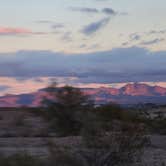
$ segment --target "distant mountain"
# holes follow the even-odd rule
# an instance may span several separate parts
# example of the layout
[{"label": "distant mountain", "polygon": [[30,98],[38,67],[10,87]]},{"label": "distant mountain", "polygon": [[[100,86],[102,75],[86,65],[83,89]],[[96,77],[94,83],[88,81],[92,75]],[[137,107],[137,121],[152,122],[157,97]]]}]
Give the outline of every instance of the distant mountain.
[{"label": "distant mountain", "polygon": [[[123,87],[119,89],[113,88],[107,88],[103,87],[99,88],[82,88],[81,90],[88,95],[92,97],[97,104],[112,102],[115,102],[121,104],[130,104],[147,103],[162,104],[166,104],[166,88],[161,87],[157,86],[150,86],[146,84],[138,83],[134,83],[132,84],[128,84]],[[0,97],[0,107],[10,107],[29,106],[39,106],[43,98],[44,97],[48,97],[48,95],[45,89],[43,89],[36,92],[29,94],[13,95],[9,95]]]}]

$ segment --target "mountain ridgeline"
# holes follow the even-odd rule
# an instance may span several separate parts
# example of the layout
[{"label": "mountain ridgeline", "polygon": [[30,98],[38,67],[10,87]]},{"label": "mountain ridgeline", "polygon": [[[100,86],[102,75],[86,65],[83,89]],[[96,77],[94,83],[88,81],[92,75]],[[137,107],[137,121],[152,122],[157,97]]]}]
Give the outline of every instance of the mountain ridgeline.
[{"label": "mountain ridgeline", "polygon": [[[165,104],[166,100],[166,88],[165,88],[158,86],[150,86],[146,84],[138,83],[134,83],[132,84],[128,84],[118,89],[116,88],[108,88],[104,87],[98,88],[83,88],[81,89],[84,93],[88,95],[94,100],[96,104],[103,104],[111,102],[114,102],[120,104],[129,104],[148,103],[161,104]],[[13,95],[9,95],[0,97],[0,107],[17,107],[24,106],[35,107],[40,106],[41,100],[42,102],[43,97],[48,97],[48,93],[47,93],[46,89],[42,89],[38,91],[33,93],[27,94]]]}]

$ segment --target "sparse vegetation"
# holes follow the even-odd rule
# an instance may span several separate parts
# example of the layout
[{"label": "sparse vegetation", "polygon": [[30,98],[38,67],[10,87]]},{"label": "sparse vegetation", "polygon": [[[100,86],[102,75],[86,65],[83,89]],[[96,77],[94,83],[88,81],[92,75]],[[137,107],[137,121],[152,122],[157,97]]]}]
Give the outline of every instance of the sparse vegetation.
[{"label": "sparse vegetation", "polygon": [[5,157],[1,156],[0,159],[0,165],[3,166],[44,166],[42,162],[42,161],[27,154],[17,154],[7,157]]},{"label": "sparse vegetation", "polygon": [[166,118],[162,119],[155,119],[150,121],[149,123],[149,127],[152,133],[164,135],[166,135]]},{"label": "sparse vegetation", "polygon": [[61,136],[78,135],[80,132],[82,125],[82,121],[81,123],[83,111],[84,112],[85,112],[89,109],[90,103],[88,97],[81,92],[80,89],[71,87],[70,86],[66,86],[62,88],[57,88],[53,86],[49,87],[49,92],[53,99],[49,100],[45,100],[44,102],[46,109],[46,110],[49,114],[49,115],[51,122],[51,128],[55,128],[57,133]]},{"label": "sparse vegetation", "polygon": [[23,126],[26,124],[24,122],[25,116],[23,115],[18,116],[15,120],[14,118],[14,125],[18,126],[16,127]]},{"label": "sparse vegetation", "polygon": [[[0,165],[7,166],[30,166],[79,166],[130,166],[136,164],[142,166],[144,166],[142,162],[142,157],[144,154],[144,150],[151,146],[151,142],[149,138],[150,134],[166,134],[165,129],[165,119],[161,116],[155,118],[151,118],[148,113],[147,117],[145,107],[143,111],[144,114],[140,114],[141,109],[123,108],[116,104],[112,103],[105,105],[95,106],[88,96],[84,95],[79,89],[67,86],[59,88],[52,86],[47,89],[50,95],[49,98],[44,100],[44,104],[42,108],[26,108],[16,116],[16,108],[13,108],[13,115],[11,124],[15,131],[7,130],[3,133],[3,137],[7,138],[14,137],[21,137],[27,139],[31,138],[39,140],[41,145],[49,151],[45,158],[40,159],[37,157],[33,157],[28,154],[19,154],[6,157],[1,156],[0,161]],[[1,124],[6,123],[4,118],[8,118],[10,113],[5,113],[5,115],[1,121]],[[62,143],[58,143],[54,139],[55,138]],[[46,122],[46,126],[42,127],[44,122]],[[13,118],[15,119],[13,124]],[[38,137],[42,137],[42,140]],[[48,137],[54,137],[52,138],[46,138]],[[39,145],[37,142],[37,148]]]},{"label": "sparse vegetation", "polygon": [[[89,98],[79,91],[81,90],[71,87],[66,86],[59,89],[54,88],[51,92],[54,97],[53,100],[49,100],[45,102],[47,104],[45,108],[50,114],[53,120],[53,124],[52,125],[58,133],[62,136],[80,135],[82,138],[82,146],[76,148],[78,149],[77,153],[89,166],[94,165],[101,166],[110,165],[110,166],[127,164],[136,162],[136,159],[140,158],[143,153],[143,150],[146,145],[148,139],[145,134],[144,124],[139,116],[129,111],[123,109],[119,106],[112,103],[107,105],[96,107],[90,105]],[[64,159],[69,160],[68,156],[73,161],[72,157],[64,151],[61,153]]]}]

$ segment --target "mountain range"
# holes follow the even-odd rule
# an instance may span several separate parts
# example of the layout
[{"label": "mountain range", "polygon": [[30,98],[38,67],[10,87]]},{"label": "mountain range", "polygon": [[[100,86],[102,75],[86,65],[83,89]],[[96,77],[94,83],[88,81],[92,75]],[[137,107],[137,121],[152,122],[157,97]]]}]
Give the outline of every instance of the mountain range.
[{"label": "mountain range", "polygon": [[[144,103],[165,104],[166,102],[166,88],[158,86],[150,86],[146,84],[138,83],[131,83],[133,84],[128,84],[118,89],[116,88],[108,88],[104,87],[98,88],[81,88],[82,91],[86,94],[92,97],[96,104],[101,104],[110,102],[114,102],[120,104],[133,104]],[[45,89],[42,89],[38,91],[33,93],[28,94],[12,95],[1,96],[0,99],[0,107],[17,107],[24,106],[35,107],[40,106],[41,100],[42,102],[43,97],[48,97],[48,94]]]}]

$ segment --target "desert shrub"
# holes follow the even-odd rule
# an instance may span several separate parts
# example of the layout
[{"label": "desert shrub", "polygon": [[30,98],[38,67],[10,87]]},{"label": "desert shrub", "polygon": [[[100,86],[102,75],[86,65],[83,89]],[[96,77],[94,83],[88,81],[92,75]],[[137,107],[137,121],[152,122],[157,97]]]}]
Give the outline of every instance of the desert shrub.
[{"label": "desert shrub", "polygon": [[79,157],[78,158],[77,153],[75,153],[74,148],[73,146],[73,148],[63,145],[57,145],[54,141],[50,140],[47,143],[48,151],[49,153],[46,164],[48,166],[84,166],[81,161]]},{"label": "desert shrub", "polygon": [[2,157],[1,155],[0,160],[0,165],[5,166],[44,166],[42,162],[42,161],[27,154],[15,154],[15,155],[7,157]]},{"label": "desert shrub", "polygon": [[[134,125],[135,126],[128,125],[120,131],[116,132],[105,133],[96,134],[90,137],[86,135],[83,135],[84,144],[86,148],[85,149],[80,151],[80,153],[84,158],[89,166],[93,165],[98,166],[115,166],[132,165],[137,162],[141,163],[141,157],[143,153],[144,149],[145,145],[146,146],[149,139],[148,138],[144,136],[142,129],[138,126]],[[91,143],[89,147],[89,145],[90,141]]]},{"label": "desert shrub", "polygon": [[100,117],[105,121],[110,121],[112,119],[116,120],[127,121],[127,122],[132,121],[136,122],[140,120],[140,118],[136,112],[132,111],[131,111],[127,109],[122,108],[120,105],[112,103],[108,104],[107,104],[96,108],[97,113],[98,112]]},{"label": "desert shrub", "polygon": [[24,117],[25,116],[19,116],[19,117],[15,119],[15,124],[18,128],[19,127],[25,126]]},{"label": "desert shrub", "polygon": [[145,120],[145,119],[138,114],[139,113],[128,109],[125,109],[116,104],[112,103],[104,105],[95,108],[93,112],[95,112],[103,126],[103,130],[104,129],[107,131],[114,130],[115,127],[117,130],[118,126],[122,123],[131,123],[138,124],[142,123],[142,124],[146,125]]},{"label": "desert shrub", "polygon": [[83,143],[87,144],[86,145],[86,146],[91,147],[91,146],[93,147],[98,145],[99,140],[103,135],[105,131],[103,128],[103,123],[95,112],[91,112],[91,111],[85,114],[83,119],[82,122],[83,125],[82,126],[81,133],[80,133],[83,138]]},{"label": "desert shrub", "polygon": [[150,128],[153,133],[156,133],[164,135],[166,134],[166,118],[164,118],[162,119],[152,120],[148,123]]},{"label": "desert shrub", "polygon": [[[94,143],[89,145],[88,139],[92,139],[92,137],[88,137],[88,138],[84,143],[85,135],[83,137],[83,144],[80,145],[75,147],[56,146],[54,145],[56,144],[49,143],[50,151],[50,157],[49,155],[47,166],[82,166],[131,166],[135,164],[136,163],[140,165],[141,165],[141,157],[143,153],[144,148],[146,145],[146,137],[144,137],[143,132],[141,128],[137,126],[130,126],[130,125],[124,127],[129,129],[127,130],[122,130],[121,132],[113,133],[115,132],[105,134],[99,133],[98,135],[96,131],[95,130],[95,135],[91,141]],[[94,134],[93,132],[91,136]]]},{"label": "desert shrub", "polygon": [[[84,123],[82,135],[84,147],[84,150],[81,150],[80,153],[84,158],[89,166],[93,165],[98,166],[112,166],[117,165],[115,166],[124,165],[131,165],[139,160],[141,160],[141,156],[143,153],[145,146],[149,144],[149,139],[146,135],[146,130],[144,124],[137,122],[133,122],[133,117],[125,114],[124,110],[116,107],[106,106],[104,112],[97,112],[104,107],[96,108],[98,109],[96,113],[91,112],[86,118]],[[115,120],[118,126],[106,128],[107,122],[112,126]],[[115,110],[109,108],[115,108]],[[116,108],[119,113],[116,112]]]},{"label": "desert shrub", "polygon": [[96,111],[99,112],[101,117],[105,119],[103,120],[117,119],[121,119],[123,115],[122,113],[123,109],[117,104],[112,103],[108,103],[110,104],[102,105],[96,108]]},{"label": "desert shrub", "polygon": [[1,114],[0,116],[0,120],[3,120],[3,116]]},{"label": "desert shrub", "polygon": [[82,125],[81,118],[82,120],[82,114],[84,111],[89,109],[90,105],[90,101],[88,97],[80,91],[80,89],[67,86],[64,87],[55,89],[56,88],[49,88],[50,97],[51,95],[53,100],[49,99],[48,99],[44,101],[44,106],[47,112],[49,113],[50,123],[51,128],[55,129],[57,133],[61,136],[78,135],[80,132]]},{"label": "desert shrub", "polygon": [[51,154],[49,156],[47,166],[83,166],[83,165],[80,158],[70,149],[62,147],[55,146],[57,147],[52,151],[51,150]]}]

